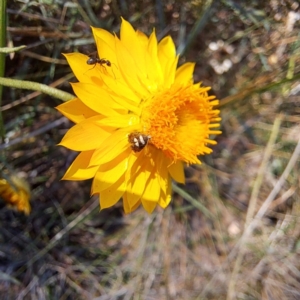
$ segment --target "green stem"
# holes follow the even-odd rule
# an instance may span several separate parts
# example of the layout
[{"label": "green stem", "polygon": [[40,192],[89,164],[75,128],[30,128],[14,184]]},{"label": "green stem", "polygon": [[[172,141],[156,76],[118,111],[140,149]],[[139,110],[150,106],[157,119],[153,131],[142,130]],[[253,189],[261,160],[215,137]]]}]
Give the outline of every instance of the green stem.
[{"label": "green stem", "polygon": [[181,196],[195,207],[199,209],[205,216],[211,219],[215,218],[214,217],[210,211],[200,202],[178,186],[176,184],[172,183],[172,187],[174,192],[175,192]]},{"label": "green stem", "polygon": [[26,46],[24,45],[17,47],[1,47],[0,49],[0,53],[11,53],[19,51],[26,48]]},{"label": "green stem", "polygon": [[177,53],[181,56],[185,55],[190,48],[193,42],[199,37],[199,33],[200,33],[207,23],[211,15],[214,0],[205,0],[203,6],[201,10],[202,10],[198,18],[190,32],[187,38],[185,45],[181,44],[178,48]]},{"label": "green stem", "polygon": [[[0,46],[1,48],[5,46],[6,42],[6,0],[0,0]],[[0,77],[4,77],[5,65],[5,54],[1,53],[0,54]],[[2,113],[0,110],[0,138],[4,139],[5,134],[3,120]],[[0,108],[2,104],[2,97],[3,89],[1,85],[0,88]]]},{"label": "green stem", "polygon": [[75,96],[66,92],[60,90],[46,85],[34,82],[12,79],[0,77],[0,85],[17,88],[24,89],[39,91],[61,100],[63,101],[67,101],[72,99],[76,97]]}]

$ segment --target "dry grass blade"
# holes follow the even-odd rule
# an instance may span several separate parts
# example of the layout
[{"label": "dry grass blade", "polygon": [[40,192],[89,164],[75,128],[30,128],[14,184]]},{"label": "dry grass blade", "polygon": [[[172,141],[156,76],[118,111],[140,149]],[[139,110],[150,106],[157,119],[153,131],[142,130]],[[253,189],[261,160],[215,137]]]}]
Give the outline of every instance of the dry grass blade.
[{"label": "dry grass blade", "polygon": [[198,18],[195,23],[193,27],[187,37],[184,43],[178,45],[178,53],[181,55],[185,55],[191,46],[192,44],[197,38],[204,27],[208,21],[211,14],[211,9],[213,4],[213,0],[207,0],[203,2],[203,5],[200,14],[199,13]]},{"label": "dry grass blade", "polygon": [[[87,218],[92,212],[98,208],[99,208],[99,200],[94,198],[92,198],[86,205],[82,210],[75,218],[74,220],[70,222],[67,226],[60,231],[50,240],[48,245],[45,247],[33,257],[25,264],[28,266],[30,266],[35,262],[40,259],[50,251],[62,238],[79,224]],[[20,273],[24,272],[25,268],[24,266],[17,271]]]},{"label": "dry grass blade", "polygon": [[300,138],[296,147],[289,161],[289,162],[280,178],[277,182],[274,188],[271,192],[258,211],[252,221],[248,220],[249,224],[247,225],[241,238],[238,245],[239,249],[237,258],[235,262],[235,266],[230,281],[227,299],[236,299],[235,291],[234,291],[237,273],[238,273],[244,254],[243,251],[245,248],[248,240],[252,233],[259,224],[261,220],[265,215],[272,202],[275,198],[281,189],[295,165],[300,155]]}]

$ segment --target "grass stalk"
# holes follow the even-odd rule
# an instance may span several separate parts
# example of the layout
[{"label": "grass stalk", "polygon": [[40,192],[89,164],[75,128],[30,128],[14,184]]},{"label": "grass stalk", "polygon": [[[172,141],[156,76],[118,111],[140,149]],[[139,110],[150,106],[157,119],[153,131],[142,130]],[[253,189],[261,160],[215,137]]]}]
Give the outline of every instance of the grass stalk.
[{"label": "grass stalk", "polygon": [[[0,0],[0,48],[4,47],[6,43],[6,0]],[[5,65],[5,55],[4,53],[0,53],[0,77],[4,77]],[[3,141],[5,134],[3,120],[2,112],[0,110],[0,136]],[[2,104],[2,99],[3,89],[2,85],[0,85],[0,108]]]}]

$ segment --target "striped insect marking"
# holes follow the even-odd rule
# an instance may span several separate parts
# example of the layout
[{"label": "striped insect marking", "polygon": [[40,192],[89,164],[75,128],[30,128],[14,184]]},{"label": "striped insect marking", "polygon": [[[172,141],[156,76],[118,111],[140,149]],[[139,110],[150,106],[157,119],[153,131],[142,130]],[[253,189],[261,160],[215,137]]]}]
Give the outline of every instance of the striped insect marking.
[{"label": "striped insect marking", "polygon": [[144,148],[148,143],[148,142],[151,138],[151,136],[138,132],[133,132],[128,135],[128,140],[131,145],[132,150],[135,152],[139,152],[144,149]]}]

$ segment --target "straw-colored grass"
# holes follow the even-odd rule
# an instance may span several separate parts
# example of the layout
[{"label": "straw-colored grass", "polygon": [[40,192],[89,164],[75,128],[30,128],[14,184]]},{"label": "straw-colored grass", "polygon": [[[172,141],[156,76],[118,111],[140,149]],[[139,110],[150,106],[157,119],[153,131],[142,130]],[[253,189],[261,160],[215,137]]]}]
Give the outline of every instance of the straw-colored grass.
[{"label": "straw-colored grass", "polygon": [[4,87],[2,100],[4,127],[9,144],[0,144],[1,172],[7,174],[14,172],[24,175],[32,187],[32,213],[27,217],[9,209],[0,201],[0,299],[92,299],[96,300],[139,299],[147,300],[170,299],[300,299],[300,199],[299,195],[300,107],[300,4],[294,0],[250,1],[111,1],[55,2],[7,1],[8,15],[7,40],[9,46],[27,45],[28,49],[6,57],[6,77],[35,81],[48,85],[55,82],[61,90],[72,93],[68,81],[75,81],[63,59],[61,52],[78,51],[89,54],[95,50],[89,26],[104,27],[117,33],[121,15],[132,22],[135,28],[150,33],[154,25],[159,37],[171,34],[183,56],[179,62],[196,61],[195,80],[212,87],[212,91],[220,100],[223,134],[217,138],[218,143],[211,156],[203,157],[203,165],[191,166],[186,169],[187,185],[175,185],[172,203],[165,211],[158,209],[150,216],[141,209],[130,215],[124,215],[120,204],[113,208],[99,212],[97,198],[89,198],[90,182],[61,182],[60,178],[74,158],[74,154],[55,145],[71,125],[54,110],[59,101],[40,94]]}]

